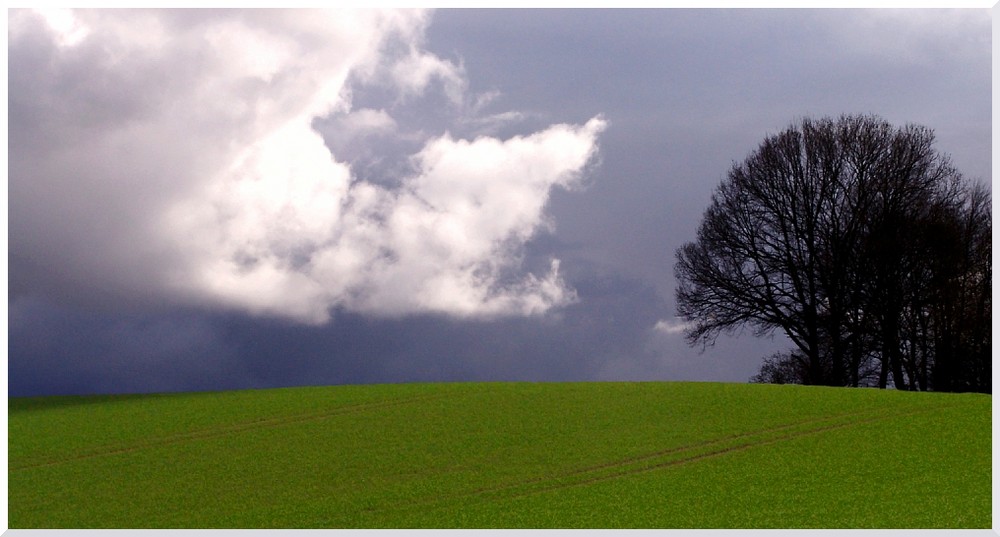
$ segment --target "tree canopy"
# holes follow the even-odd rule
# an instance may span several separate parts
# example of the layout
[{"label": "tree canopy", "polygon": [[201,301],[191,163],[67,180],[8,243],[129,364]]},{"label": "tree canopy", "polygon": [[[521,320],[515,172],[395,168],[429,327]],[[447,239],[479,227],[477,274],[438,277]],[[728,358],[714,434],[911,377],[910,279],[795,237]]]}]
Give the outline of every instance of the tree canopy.
[{"label": "tree canopy", "polygon": [[965,180],[947,156],[934,150],[934,131],[919,125],[895,127],[877,116],[842,116],[837,119],[806,119],[767,139],[741,163],[735,163],[713,195],[694,240],[677,250],[677,313],[690,324],[686,336],[690,344],[711,344],[718,335],[749,327],[759,336],[781,330],[796,348],[768,358],[753,381],[886,387],[890,379],[897,389],[956,391],[991,391],[990,333],[991,311],[991,194],[983,184]]}]

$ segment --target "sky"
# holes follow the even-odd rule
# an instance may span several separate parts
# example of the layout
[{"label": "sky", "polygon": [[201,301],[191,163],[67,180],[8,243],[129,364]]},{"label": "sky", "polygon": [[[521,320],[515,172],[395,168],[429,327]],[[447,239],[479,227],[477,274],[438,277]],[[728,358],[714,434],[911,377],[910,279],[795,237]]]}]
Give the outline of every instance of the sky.
[{"label": "sky", "polygon": [[935,129],[937,145],[966,177],[989,184],[991,165],[991,18],[988,9],[832,10],[615,10],[261,11],[203,10],[13,10],[8,13],[8,386],[10,396],[210,390],[394,382],[668,380],[746,382],[765,356],[791,347],[783,336],[725,335],[707,348],[687,346],[675,308],[674,252],[694,236],[714,189],[763,139],[806,117],[876,114],[895,124],[917,123]]}]

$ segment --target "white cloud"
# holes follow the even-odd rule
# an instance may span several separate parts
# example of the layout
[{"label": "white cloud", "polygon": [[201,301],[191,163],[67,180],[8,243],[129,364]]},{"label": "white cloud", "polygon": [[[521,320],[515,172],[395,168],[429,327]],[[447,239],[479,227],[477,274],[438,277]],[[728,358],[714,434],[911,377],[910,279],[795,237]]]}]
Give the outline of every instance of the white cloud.
[{"label": "white cloud", "polygon": [[351,110],[351,80],[372,80],[387,72],[402,95],[433,90],[432,79],[452,101],[461,101],[465,85],[463,70],[421,49],[427,14],[417,11],[109,11],[74,12],[72,30],[59,30],[31,11],[12,11],[10,18],[10,247],[13,289],[31,293],[71,292],[90,300],[96,295],[152,301],[176,301],[320,323],[337,307],[378,315],[436,312],[458,316],[531,315],[570,302],[576,297],[559,276],[557,259],[545,275],[521,274],[519,255],[525,241],[550,225],[543,211],[552,187],[572,188],[595,154],[597,137],[606,124],[598,117],[581,126],[557,125],[527,136],[465,140],[443,135],[427,139],[412,161],[414,171],[392,189],[360,180],[329,150],[311,122],[335,111],[345,139],[372,133],[392,135],[396,124],[385,109]]},{"label": "white cloud", "polygon": [[460,68],[449,62],[430,54],[420,53],[414,48],[410,50],[410,54],[394,65],[392,69],[392,76],[394,80],[406,93],[415,94],[423,93],[432,80],[438,79],[442,83],[446,94],[453,103],[461,104],[465,86],[465,81]]},{"label": "white cloud", "polygon": [[43,17],[45,21],[55,33],[58,41],[61,46],[74,46],[87,36],[88,30],[78,22],[70,9],[60,8],[43,8],[36,11]]},{"label": "white cloud", "polygon": [[572,187],[595,151],[597,134],[604,128],[604,121],[595,118],[583,126],[556,125],[534,135],[506,140],[482,137],[474,141],[454,140],[446,136],[430,141],[414,159],[420,173],[407,179],[399,192],[377,191],[368,203],[355,205],[352,210],[378,214],[377,220],[384,222],[378,233],[367,236],[367,244],[377,246],[384,255],[376,262],[353,305],[362,310],[385,309],[392,312],[435,311],[465,315],[514,313],[523,314],[539,313],[572,300],[574,296],[558,277],[558,263],[542,278],[531,276],[503,285],[506,273],[518,266],[518,247],[545,225],[544,207],[552,186]]},{"label": "white cloud", "polygon": [[656,322],[653,329],[656,332],[669,335],[674,335],[683,333],[686,330],[690,328],[690,324],[677,319],[673,320],[669,320],[661,319]]}]

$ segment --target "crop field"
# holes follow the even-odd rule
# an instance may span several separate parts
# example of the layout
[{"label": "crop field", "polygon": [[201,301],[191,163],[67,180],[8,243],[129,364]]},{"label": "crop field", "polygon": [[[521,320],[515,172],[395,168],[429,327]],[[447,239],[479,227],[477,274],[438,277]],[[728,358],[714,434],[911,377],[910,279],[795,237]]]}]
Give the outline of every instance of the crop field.
[{"label": "crop field", "polygon": [[647,383],[465,383],[316,387],[204,393],[8,399],[8,514],[10,528],[708,528],[991,528],[991,396],[764,385],[651,382]]}]

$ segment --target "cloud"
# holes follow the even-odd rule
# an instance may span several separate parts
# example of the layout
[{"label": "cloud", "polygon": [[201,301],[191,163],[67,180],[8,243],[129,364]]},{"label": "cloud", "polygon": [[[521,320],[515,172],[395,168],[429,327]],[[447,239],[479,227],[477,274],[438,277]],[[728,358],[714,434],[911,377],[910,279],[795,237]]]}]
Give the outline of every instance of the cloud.
[{"label": "cloud", "polygon": [[461,104],[463,94],[465,90],[465,79],[461,74],[461,70],[451,63],[429,54],[422,54],[411,48],[410,52],[403,60],[396,63],[392,70],[392,77],[395,82],[408,93],[419,94],[425,90],[432,80],[437,79],[442,83],[445,93],[454,104]]},{"label": "cloud", "polygon": [[58,43],[62,46],[73,46],[80,42],[89,32],[87,29],[78,23],[71,10],[63,8],[42,8],[35,11],[45,19],[45,21],[56,35]]},{"label": "cloud", "polygon": [[376,107],[352,111],[352,84],[387,84],[403,97],[439,88],[451,101],[461,100],[466,87],[464,70],[421,49],[429,14],[419,11],[322,11],[96,10],[42,16],[33,11],[13,10],[8,41],[10,69],[10,255],[12,292],[92,303],[184,303],[323,323],[337,307],[384,317],[429,312],[460,316],[532,315],[572,302],[575,296],[560,277],[558,259],[545,274],[522,274],[519,263],[524,243],[552,225],[544,211],[552,188],[573,188],[594,159],[605,122],[597,116],[583,125],[554,125],[533,134],[508,138],[456,139],[447,134],[427,135],[394,186],[365,181],[332,152],[312,123],[322,117],[342,118],[332,123],[345,141],[390,136],[397,130],[389,111]]},{"label": "cloud", "polygon": [[656,322],[653,328],[654,332],[670,335],[682,334],[682,333],[690,328],[690,323],[677,320],[669,320],[661,319]]},{"label": "cloud", "polygon": [[831,27],[831,31],[839,40],[844,52],[864,57],[876,57],[898,64],[927,67],[939,62],[979,54],[984,44],[988,47],[991,19],[987,10],[939,9],[917,10],[847,10],[842,15],[845,23]]}]

